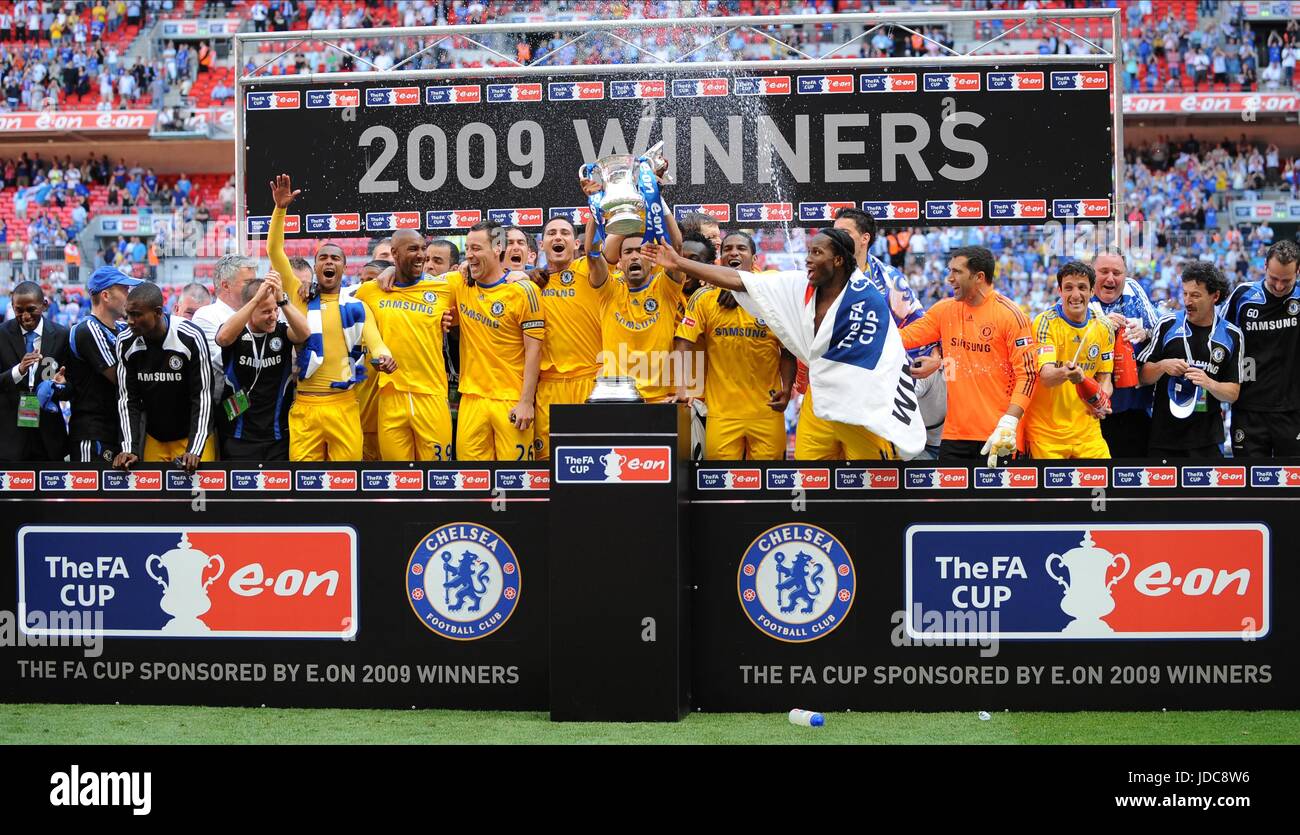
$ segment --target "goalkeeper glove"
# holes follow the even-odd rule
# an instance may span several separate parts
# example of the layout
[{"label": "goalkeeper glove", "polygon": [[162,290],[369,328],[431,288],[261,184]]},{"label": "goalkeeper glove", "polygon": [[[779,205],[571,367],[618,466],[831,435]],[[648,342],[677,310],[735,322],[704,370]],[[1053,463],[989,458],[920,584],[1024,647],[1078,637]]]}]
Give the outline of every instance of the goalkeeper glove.
[{"label": "goalkeeper glove", "polygon": [[988,467],[997,467],[997,459],[1014,453],[1017,448],[1017,429],[1019,418],[1009,415],[1004,415],[999,420],[994,430],[981,450],[981,454],[988,454]]}]

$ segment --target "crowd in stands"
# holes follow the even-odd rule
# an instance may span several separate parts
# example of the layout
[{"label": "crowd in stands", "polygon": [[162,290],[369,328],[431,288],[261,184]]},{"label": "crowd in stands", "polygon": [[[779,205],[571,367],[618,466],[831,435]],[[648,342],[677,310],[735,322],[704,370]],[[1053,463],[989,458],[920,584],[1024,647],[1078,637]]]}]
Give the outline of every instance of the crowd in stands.
[{"label": "crowd in stands", "polygon": [[1300,21],[1289,20],[1285,30],[1271,29],[1262,37],[1242,16],[1243,4],[1233,4],[1226,13],[1201,21],[1175,16],[1171,10],[1166,16],[1144,25],[1125,41],[1124,78],[1127,92],[1222,92],[1248,90],[1278,91],[1295,89],[1295,67],[1300,54]]},{"label": "crowd in stands", "polygon": [[[185,14],[185,5],[166,0],[22,1],[0,12],[0,87],[8,110],[161,108],[172,87],[197,98],[197,106],[220,105],[234,99],[233,69],[218,64],[208,43],[166,43],[153,64],[136,57],[128,67],[122,56],[141,27],[159,15]],[[1296,89],[1300,43],[1300,21],[1260,31],[1245,21],[1243,3],[1193,4],[1187,0],[1126,2],[1123,80],[1128,93]],[[871,10],[873,4],[856,0],[547,0],[411,0],[405,3],[283,1],[210,4],[212,13],[231,13],[248,19],[255,31],[456,25],[531,19],[690,19],[706,16],[817,14]],[[495,36],[484,40],[498,55],[456,35],[402,66],[409,69],[504,66],[508,54],[520,62],[634,64],[652,53],[662,59],[695,61],[784,58],[792,55],[784,45],[755,31],[735,30],[715,42],[716,30],[668,29],[617,32],[622,41],[601,34],[571,44],[572,33]],[[278,59],[266,70],[271,74],[390,69],[424,46],[400,39],[341,42],[346,53],[315,43]],[[843,58],[937,55],[954,46],[950,26],[931,26],[910,31],[883,28],[833,53]],[[864,31],[861,26],[783,28],[774,37],[808,55],[823,55]],[[1090,45],[1054,25],[1039,23],[1018,33],[1038,36],[1038,52],[1090,54]],[[1060,0],[1032,0],[1022,3],[967,0],[943,5],[963,10],[1061,7]],[[250,55],[245,69],[251,70],[273,57],[280,47],[265,42],[263,52]],[[977,36],[990,37],[1008,29],[1001,22],[976,29]],[[1078,32],[1083,37],[1102,37],[1100,19]],[[1016,33],[984,50],[990,52],[1012,48]],[[1080,8],[1111,3],[1069,3]]]}]

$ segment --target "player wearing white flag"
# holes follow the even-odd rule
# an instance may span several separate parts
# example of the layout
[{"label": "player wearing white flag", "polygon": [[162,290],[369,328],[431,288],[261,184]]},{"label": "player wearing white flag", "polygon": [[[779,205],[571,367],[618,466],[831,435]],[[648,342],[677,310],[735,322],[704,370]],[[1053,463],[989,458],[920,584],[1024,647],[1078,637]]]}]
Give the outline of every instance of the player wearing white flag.
[{"label": "player wearing white flag", "polygon": [[[817,397],[809,412],[816,421],[826,422],[840,435],[866,431],[880,440],[877,455],[846,455],[850,457],[889,457],[891,443],[901,458],[914,458],[925,446],[925,427],[919,413],[909,361],[890,312],[886,294],[855,266],[853,239],[846,231],[831,228],[820,231],[809,243],[806,270],[758,274],[689,261],[668,247],[650,247],[650,253],[665,269],[676,270],[731,291],[743,307],[755,317],[764,318],[789,351],[809,365],[811,389]],[[851,454],[853,447],[845,442],[844,451]],[[801,414],[801,435],[806,416]]]}]

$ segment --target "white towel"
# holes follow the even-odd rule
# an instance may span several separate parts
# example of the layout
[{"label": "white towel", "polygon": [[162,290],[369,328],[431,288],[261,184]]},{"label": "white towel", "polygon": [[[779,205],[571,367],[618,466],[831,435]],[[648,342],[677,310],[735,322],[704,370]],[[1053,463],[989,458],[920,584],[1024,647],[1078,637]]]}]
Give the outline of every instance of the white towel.
[{"label": "white towel", "polygon": [[814,413],[820,418],[860,426],[893,443],[903,458],[910,459],[924,450],[926,431],[918,407],[914,381],[909,370],[910,363],[884,293],[860,271],[855,271],[843,291],[827,310],[820,329],[814,332],[815,298],[804,271],[793,271],[758,274],[740,271],[747,292],[734,293],[738,301],[750,314],[767,323],[790,352],[808,365],[811,388],[815,390]]}]

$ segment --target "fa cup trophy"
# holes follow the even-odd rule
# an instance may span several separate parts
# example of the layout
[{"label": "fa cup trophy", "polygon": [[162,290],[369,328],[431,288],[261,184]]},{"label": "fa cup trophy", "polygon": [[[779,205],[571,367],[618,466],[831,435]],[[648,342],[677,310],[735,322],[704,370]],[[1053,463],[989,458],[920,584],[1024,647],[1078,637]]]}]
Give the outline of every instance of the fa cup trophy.
[{"label": "fa cup trophy", "polygon": [[[614,154],[581,166],[578,173],[580,179],[593,180],[601,189],[594,207],[603,215],[606,232],[611,235],[628,236],[643,234],[646,226],[647,205],[641,184],[642,158],[627,154]],[[662,153],[662,141],[646,151],[643,159],[660,182],[671,183],[665,174],[668,164]]]}]

